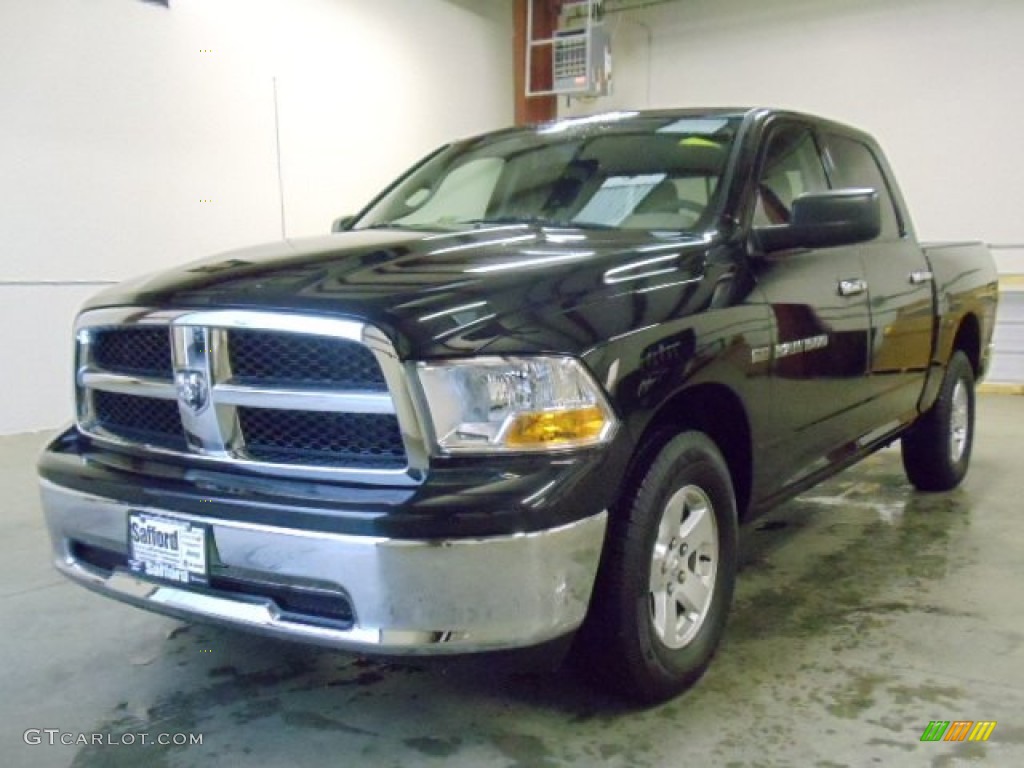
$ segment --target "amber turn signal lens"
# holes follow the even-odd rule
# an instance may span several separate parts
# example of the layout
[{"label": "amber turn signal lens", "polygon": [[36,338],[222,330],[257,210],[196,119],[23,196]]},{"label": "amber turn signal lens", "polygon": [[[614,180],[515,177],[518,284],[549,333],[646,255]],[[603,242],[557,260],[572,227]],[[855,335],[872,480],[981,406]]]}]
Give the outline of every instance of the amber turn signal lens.
[{"label": "amber turn signal lens", "polygon": [[505,436],[506,444],[510,446],[556,445],[560,444],[573,445],[599,441],[607,423],[603,411],[595,405],[578,409],[544,412],[525,412],[517,415]]}]

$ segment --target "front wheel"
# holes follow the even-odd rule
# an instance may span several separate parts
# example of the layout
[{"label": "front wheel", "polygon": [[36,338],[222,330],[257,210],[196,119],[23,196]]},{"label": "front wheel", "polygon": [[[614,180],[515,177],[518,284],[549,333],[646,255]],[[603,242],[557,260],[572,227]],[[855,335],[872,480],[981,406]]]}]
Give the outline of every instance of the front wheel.
[{"label": "front wheel", "polygon": [[951,358],[936,401],[901,440],[903,464],[908,478],[915,487],[923,491],[946,491],[957,487],[967,473],[973,442],[975,414],[975,385],[973,369],[965,354],[958,349]]},{"label": "front wheel", "polygon": [[735,581],[737,541],[737,517],[735,499],[728,468],[714,443],[701,432],[685,432],[669,440],[657,455],[640,484],[613,519],[590,611],[580,636],[583,654],[594,663],[587,666],[615,691],[645,703],[654,703],[674,696],[695,683],[708,667],[723,633]]}]

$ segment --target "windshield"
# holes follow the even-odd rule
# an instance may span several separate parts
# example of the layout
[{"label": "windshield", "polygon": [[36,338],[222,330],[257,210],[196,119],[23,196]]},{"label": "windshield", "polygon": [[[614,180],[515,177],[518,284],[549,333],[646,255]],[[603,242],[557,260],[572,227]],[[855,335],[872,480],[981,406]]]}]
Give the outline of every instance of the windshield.
[{"label": "windshield", "polygon": [[358,219],[353,229],[389,227],[449,230],[494,223],[535,223],[554,226],[642,230],[686,230],[696,228],[710,209],[741,118],[735,117],[663,117],[629,115],[612,120],[569,120],[532,130],[499,133],[453,145],[436,154],[394,187]]}]

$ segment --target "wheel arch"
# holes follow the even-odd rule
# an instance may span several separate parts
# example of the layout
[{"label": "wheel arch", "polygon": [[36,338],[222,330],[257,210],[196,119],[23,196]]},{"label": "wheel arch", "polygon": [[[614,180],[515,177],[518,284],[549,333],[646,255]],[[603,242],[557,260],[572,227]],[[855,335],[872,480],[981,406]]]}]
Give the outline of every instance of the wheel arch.
[{"label": "wheel arch", "polygon": [[729,387],[716,383],[701,383],[687,388],[673,395],[656,409],[638,441],[626,475],[626,488],[635,488],[658,452],[673,436],[690,428],[705,434],[716,444],[727,464],[736,497],[736,507],[741,520],[746,515],[751,499],[753,476],[753,464],[751,430],[747,412],[740,397]]},{"label": "wheel arch", "polygon": [[977,316],[973,312],[969,312],[961,319],[956,331],[949,354],[949,359],[957,351],[963,351],[970,363],[976,377],[980,374],[981,366],[981,340],[980,323]]}]

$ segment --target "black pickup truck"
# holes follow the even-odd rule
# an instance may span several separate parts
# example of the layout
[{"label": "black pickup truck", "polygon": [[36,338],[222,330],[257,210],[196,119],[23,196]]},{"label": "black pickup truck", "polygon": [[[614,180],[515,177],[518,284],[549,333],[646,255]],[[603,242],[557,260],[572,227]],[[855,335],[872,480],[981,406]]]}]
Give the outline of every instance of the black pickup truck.
[{"label": "black pickup truck", "polygon": [[697,681],[723,634],[734,586],[739,524],[898,439],[909,481],[925,492],[951,490],[967,472],[973,436],[975,382],[986,372],[997,299],[994,264],[982,244],[918,245],[902,195],[876,142],[860,131],[815,117],[763,108],[616,113],[488,134],[442,147],[411,169],[357,215],[337,221],[331,235],[240,250],[113,288],[88,302],[75,326],[76,421],[39,458],[42,495],[58,569],[90,589],[151,610],[359,652],[390,654],[460,653],[531,646],[571,635],[593,672],[640,701],[661,701]]}]

